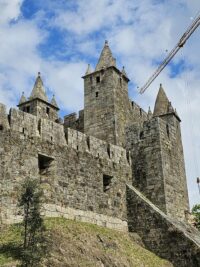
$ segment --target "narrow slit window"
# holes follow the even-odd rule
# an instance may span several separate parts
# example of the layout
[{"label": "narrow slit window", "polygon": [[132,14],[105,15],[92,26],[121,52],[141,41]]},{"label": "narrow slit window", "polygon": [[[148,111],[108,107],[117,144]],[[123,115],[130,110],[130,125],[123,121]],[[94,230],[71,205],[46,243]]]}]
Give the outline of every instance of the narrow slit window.
[{"label": "narrow slit window", "polygon": [[4,130],[3,129],[3,125],[1,123],[0,125],[0,131]]},{"label": "narrow slit window", "polygon": [[96,92],[96,98],[98,98],[98,92]]}]

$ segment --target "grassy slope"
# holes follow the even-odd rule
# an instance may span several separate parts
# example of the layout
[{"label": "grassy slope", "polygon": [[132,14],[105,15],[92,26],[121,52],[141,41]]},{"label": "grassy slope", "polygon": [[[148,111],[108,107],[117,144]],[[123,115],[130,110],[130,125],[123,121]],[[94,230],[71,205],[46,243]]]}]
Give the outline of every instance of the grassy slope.
[{"label": "grassy slope", "polygon": [[[49,233],[47,233],[52,241],[51,256],[47,259],[45,259],[43,266],[60,267],[94,267],[96,266],[103,267],[172,267],[172,264],[159,258],[139,245],[128,234],[86,223],[77,222],[64,219],[51,219],[46,219],[46,225]],[[17,246],[20,242],[20,225],[14,225],[12,226],[2,228],[0,234],[0,266],[15,266],[18,251]]]}]

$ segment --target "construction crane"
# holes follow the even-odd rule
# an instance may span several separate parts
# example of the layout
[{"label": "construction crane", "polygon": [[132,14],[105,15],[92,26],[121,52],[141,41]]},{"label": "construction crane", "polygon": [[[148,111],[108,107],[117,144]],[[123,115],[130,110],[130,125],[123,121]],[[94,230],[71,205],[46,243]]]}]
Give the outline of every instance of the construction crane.
[{"label": "construction crane", "polygon": [[153,74],[148,80],[144,86],[140,88],[139,93],[140,91],[140,94],[144,93],[145,91],[156,78],[160,73],[172,59],[180,49],[181,49],[192,34],[198,27],[200,24],[200,14],[199,14],[183,35],[177,44],[168,55],[165,59],[159,66]]}]

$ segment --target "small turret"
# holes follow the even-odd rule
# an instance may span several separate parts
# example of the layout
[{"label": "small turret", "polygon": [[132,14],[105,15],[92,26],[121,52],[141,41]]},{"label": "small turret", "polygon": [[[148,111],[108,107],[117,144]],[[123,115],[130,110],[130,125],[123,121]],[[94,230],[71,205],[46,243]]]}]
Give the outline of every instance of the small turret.
[{"label": "small turret", "polygon": [[55,95],[53,95],[51,102],[51,103],[54,107],[58,108],[57,101],[56,103]]},{"label": "small turret", "polygon": [[58,113],[59,109],[56,101],[54,95],[52,98],[51,102],[49,102],[46,94],[45,91],[42,79],[41,80],[40,72],[38,72],[38,76],[36,79],[34,86],[32,90],[31,95],[28,99],[25,98],[24,93],[22,95],[20,101],[18,105],[19,109],[24,112],[29,113],[38,117],[38,118],[42,118],[49,119],[53,121],[57,121],[58,119]]},{"label": "small turret", "polygon": [[95,71],[101,70],[102,68],[106,68],[112,66],[116,67],[116,61],[112,54],[112,53],[108,44],[108,41],[105,41],[105,44],[101,53],[98,63],[97,63]]},{"label": "small turret", "polygon": [[151,110],[149,106],[147,117],[149,121],[151,119],[153,115]]},{"label": "small turret", "polygon": [[22,95],[20,99],[19,104],[21,104],[27,101],[26,97],[25,96],[23,91],[22,94]]},{"label": "small turret", "polygon": [[86,75],[87,75],[91,73],[91,71],[92,73],[91,68],[89,63],[85,74]]},{"label": "small turret", "polygon": [[127,77],[126,70],[125,72],[125,67],[123,65],[122,71],[121,71],[124,76]]}]

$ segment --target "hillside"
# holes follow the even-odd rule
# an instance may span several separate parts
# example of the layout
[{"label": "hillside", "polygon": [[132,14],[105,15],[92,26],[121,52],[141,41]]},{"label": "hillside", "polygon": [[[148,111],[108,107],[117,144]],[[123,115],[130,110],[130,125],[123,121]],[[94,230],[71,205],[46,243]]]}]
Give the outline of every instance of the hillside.
[{"label": "hillside", "polygon": [[[138,236],[134,234],[130,236],[128,234],[86,223],[77,222],[69,220],[55,218],[57,219],[47,219],[45,222],[48,230],[47,234],[52,242],[50,257],[44,260],[43,266],[60,267],[131,267],[171,267],[174,266],[170,263],[161,259],[142,247],[142,244]],[[11,225],[13,226],[1,227],[0,240],[0,266],[16,266],[17,262],[18,248],[21,240],[20,235],[20,225]]]}]

